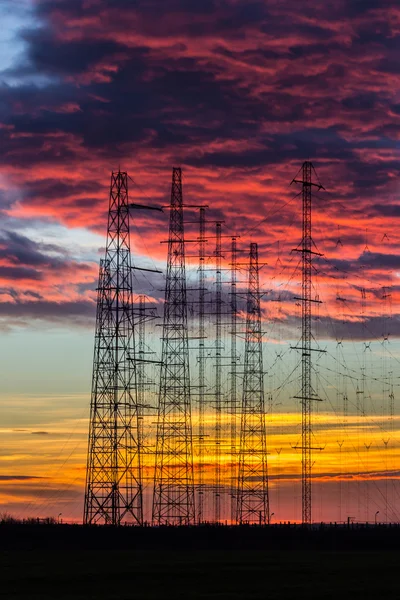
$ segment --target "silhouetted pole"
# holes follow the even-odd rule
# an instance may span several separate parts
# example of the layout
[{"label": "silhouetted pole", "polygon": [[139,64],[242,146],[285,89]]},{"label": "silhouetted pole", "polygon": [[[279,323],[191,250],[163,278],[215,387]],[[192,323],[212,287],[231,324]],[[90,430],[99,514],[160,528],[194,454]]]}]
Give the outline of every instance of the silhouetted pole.
[{"label": "silhouetted pole", "polygon": [[295,298],[302,302],[302,337],[300,350],[302,354],[302,384],[301,395],[294,397],[300,400],[302,409],[302,523],[309,526],[312,522],[312,401],[319,400],[315,395],[312,385],[312,350],[311,346],[312,338],[312,303],[321,301],[312,299],[312,256],[319,253],[313,251],[312,232],[312,196],[311,191],[313,186],[323,189],[321,185],[312,183],[312,176],[313,166],[311,162],[304,162],[302,168],[302,180],[295,179],[291,182],[302,184],[303,226],[302,247],[300,251],[302,255],[302,298]]},{"label": "silhouetted pole", "polygon": [[118,171],[111,174],[107,240],[105,259],[100,262],[91,404],[89,439],[84,514],[84,524],[100,523],[118,525],[124,522],[139,525],[143,523],[142,484],[135,360],[134,321],[129,226],[128,173]]},{"label": "silhouetted pole", "polygon": [[247,300],[247,312],[245,336],[245,354],[239,454],[237,504],[237,523],[254,523],[265,524],[269,522],[269,505],[267,459],[266,426],[264,391],[264,383],[262,341],[258,254],[258,248],[256,243],[251,243],[250,248],[250,258]]},{"label": "silhouetted pole", "polygon": [[198,272],[199,294],[199,345],[198,364],[199,386],[199,445],[198,468],[198,489],[197,518],[199,525],[204,519],[204,505],[205,501],[204,486],[204,457],[205,435],[204,426],[205,404],[205,293],[206,295],[205,285],[205,208],[200,207],[199,232],[199,263]]},{"label": "silhouetted pole", "polygon": [[232,237],[231,242],[231,330],[230,334],[231,338],[231,348],[230,399],[231,421],[230,434],[231,456],[231,523],[236,522],[237,514],[237,451],[236,444],[237,428],[236,424],[237,414],[237,365],[238,361],[237,352],[237,244],[236,237]]},{"label": "silhouetted pole", "polygon": [[222,280],[221,261],[222,257],[221,250],[221,222],[216,222],[216,245],[215,249],[216,265],[216,296],[215,300],[216,304],[215,335],[216,335],[215,344],[215,465],[214,498],[214,520],[216,523],[220,522],[221,514],[221,443],[222,425],[221,421],[222,415],[222,394],[221,371],[222,348],[221,331],[222,303]]},{"label": "silhouetted pole", "polygon": [[162,344],[162,354],[157,429],[152,521],[157,525],[184,525],[193,524],[195,520],[195,510],[192,431],[189,362],[184,233],[183,214],[182,178],[181,168],[173,168],[171,196],[167,272],[165,290],[164,314]]}]

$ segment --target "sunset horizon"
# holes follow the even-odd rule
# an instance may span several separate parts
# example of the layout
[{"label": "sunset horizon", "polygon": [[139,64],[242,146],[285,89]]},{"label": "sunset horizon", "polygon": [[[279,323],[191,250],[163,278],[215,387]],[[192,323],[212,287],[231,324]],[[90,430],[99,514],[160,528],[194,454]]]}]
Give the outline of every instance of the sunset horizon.
[{"label": "sunset horizon", "polygon": [[0,3],[0,338],[0,565],[6,598],[141,600],[301,598],[396,599],[400,521],[400,153],[400,3],[396,0],[5,0]]}]

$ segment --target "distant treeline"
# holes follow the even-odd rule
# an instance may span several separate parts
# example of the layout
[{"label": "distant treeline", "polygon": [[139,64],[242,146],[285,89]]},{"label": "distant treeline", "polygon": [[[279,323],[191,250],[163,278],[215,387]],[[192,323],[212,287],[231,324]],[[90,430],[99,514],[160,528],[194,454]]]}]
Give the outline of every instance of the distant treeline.
[{"label": "distant treeline", "polygon": [[27,549],[46,547],[76,547],[92,549],[105,548],[140,550],[153,550],[157,548],[164,551],[169,548],[193,550],[210,548],[229,551],[238,549],[242,551],[307,549],[314,550],[375,550],[398,549],[400,537],[400,525],[373,525],[349,524],[348,526],[332,524],[315,524],[310,529],[297,524],[276,524],[268,526],[220,526],[208,525],[193,527],[166,526],[160,527],[134,527],[90,526],[59,524],[51,519],[2,520],[0,526],[0,549],[12,548]]}]

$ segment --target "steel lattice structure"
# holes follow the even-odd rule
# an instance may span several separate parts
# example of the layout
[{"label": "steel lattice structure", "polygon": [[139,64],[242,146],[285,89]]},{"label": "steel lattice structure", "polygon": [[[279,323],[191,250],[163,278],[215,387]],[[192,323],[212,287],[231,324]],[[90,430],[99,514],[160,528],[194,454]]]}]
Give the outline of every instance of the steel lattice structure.
[{"label": "steel lattice structure", "polygon": [[312,269],[312,253],[311,190],[312,164],[306,161],[302,168],[303,229],[302,244],[302,348],[302,388],[301,393],[302,415],[302,518],[303,524],[312,524],[312,484],[311,480],[312,474],[312,431],[311,420],[313,391],[312,386],[311,334],[312,305],[311,301]]},{"label": "steel lattice structure", "polygon": [[195,513],[191,405],[189,370],[189,360],[184,237],[182,183],[181,168],[173,168],[171,197],[167,268],[162,345],[162,357],[158,412],[152,521],[157,525],[187,525],[195,522]]},{"label": "steel lattice structure", "polygon": [[129,224],[128,179],[127,173],[118,171],[111,174],[107,241],[105,258],[100,264],[92,387],[89,439],[84,514],[84,524],[99,523],[117,525],[124,523],[139,525],[143,524],[141,458],[138,430],[138,416],[135,361],[134,324]]},{"label": "steel lattice structure", "polygon": [[221,376],[222,372],[221,368],[222,352],[221,327],[222,307],[222,279],[221,262],[222,258],[221,249],[221,222],[216,222],[216,245],[215,249],[216,269],[216,278],[215,283],[216,287],[215,298],[215,305],[216,309],[215,316],[215,410],[215,470],[214,493],[214,520],[217,524],[221,518],[221,458],[222,424],[222,385]]},{"label": "steel lattice structure", "polygon": [[231,488],[230,492],[231,496],[231,521],[232,525],[236,521],[237,503],[236,493],[237,477],[237,442],[236,438],[237,434],[237,382],[237,367],[238,363],[237,346],[237,244],[236,237],[231,237],[231,244],[231,315],[230,334],[231,338],[230,359],[230,379],[230,407],[231,415],[230,434],[231,456]]},{"label": "steel lattice structure", "polygon": [[199,293],[199,304],[198,308],[199,316],[199,342],[198,365],[199,387],[199,425],[198,434],[199,438],[198,455],[198,489],[197,518],[199,525],[204,519],[205,492],[204,479],[205,470],[204,467],[205,433],[204,423],[205,403],[205,385],[206,381],[205,376],[205,300],[206,296],[205,279],[205,231],[206,227],[205,220],[205,208],[200,207],[199,230],[199,264],[198,271]]},{"label": "steel lattice structure", "polygon": [[139,447],[143,450],[144,430],[144,416],[145,400],[146,378],[146,296],[140,295],[138,299],[139,300],[139,304],[136,317],[136,327],[138,331],[138,339],[136,356],[137,358],[136,370],[137,376],[137,395],[138,417],[138,435]]},{"label": "steel lattice structure", "polygon": [[300,350],[302,354],[302,384],[300,396],[294,396],[301,401],[302,411],[302,442],[301,446],[302,454],[302,524],[309,526],[312,522],[312,450],[318,448],[312,448],[312,402],[319,400],[314,391],[312,384],[312,306],[313,301],[319,303],[319,299],[312,299],[312,265],[313,255],[319,254],[313,251],[312,228],[312,186],[323,189],[323,185],[312,183],[313,164],[307,161],[302,164],[302,179],[291,181],[302,185],[302,204],[303,212],[302,235],[302,246],[300,250],[302,254],[302,296],[296,299],[302,302],[302,334]]},{"label": "steel lattice structure", "polygon": [[247,312],[245,338],[245,356],[239,455],[237,505],[237,520],[238,524],[247,523],[254,523],[265,524],[269,522],[269,507],[267,457],[266,428],[263,367],[261,317],[259,279],[258,248],[256,243],[251,243],[250,248],[250,258],[247,303]]}]

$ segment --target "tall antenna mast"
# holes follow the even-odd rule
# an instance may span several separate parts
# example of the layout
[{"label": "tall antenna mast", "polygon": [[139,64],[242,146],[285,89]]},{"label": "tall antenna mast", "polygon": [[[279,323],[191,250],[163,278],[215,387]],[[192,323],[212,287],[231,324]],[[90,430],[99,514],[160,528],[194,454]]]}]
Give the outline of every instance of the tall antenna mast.
[{"label": "tall antenna mast", "polygon": [[[160,362],[149,357],[155,354],[149,347],[149,331],[147,325],[150,321],[157,319],[157,308],[153,305],[149,305],[149,299],[144,295],[139,295],[138,299],[139,303],[137,308],[135,309],[136,325],[138,332],[138,341],[136,347],[137,394],[138,408],[138,431],[139,447],[143,458],[148,455],[154,455],[153,449],[145,442],[149,436],[149,431],[145,431],[146,417],[149,414],[148,409],[153,407],[147,401],[149,391],[154,390],[155,382],[149,372],[149,365],[159,366]],[[146,483],[143,484],[143,505],[145,524],[146,522],[147,505]],[[143,470],[148,466],[143,462]],[[146,482],[145,474],[143,478]]]},{"label": "tall antenna mast", "polygon": [[296,299],[302,302],[302,331],[301,348],[297,348],[302,352],[302,380],[301,395],[294,397],[300,400],[302,408],[302,519],[303,525],[311,525],[312,521],[312,449],[312,402],[320,399],[316,397],[312,384],[312,361],[311,354],[314,349],[311,347],[312,337],[312,303],[321,301],[312,299],[312,257],[319,254],[313,251],[312,230],[312,186],[319,190],[325,188],[320,184],[312,183],[312,174],[314,168],[311,162],[305,161],[302,166],[302,180],[294,179],[291,183],[298,183],[302,185],[303,224],[302,247],[296,250],[302,252],[302,296]]},{"label": "tall antenna mast", "polygon": [[142,482],[135,361],[134,322],[132,283],[132,270],[130,248],[128,186],[127,173],[118,171],[111,174],[107,240],[105,258],[100,264],[97,309],[88,455],[84,513],[84,524],[104,524],[119,525],[124,522],[139,525],[143,524]]},{"label": "tall antenna mast", "polygon": [[389,381],[387,364],[389,336],[388,325],[388,311],[390,295],[387,287],[382,287],[382,299],[384,303],[383,312],[383,329],[382,352],[382,408],[383,418],[382,431],[384,432],[384,436],[382,439],[384,445],[385,467],[385,485],[384,489],[385,511],[385,522],[388,523],[388,445],[391,440],[391,433],[390,429],[391,415],[390,407],[391,397],[390,399],[391,390]]},{"label": "tall antenna mast", "polygon": [[221,415],[222,401],[221,370],[222,349],[221,330],[222,304],[222,281],[221,260],[222,256],[221,251],[221,222],[216,222],[216,245],[215,249],[216,265],[216,315],[215,324],[216,328],[215,351],[215,455],[214,510],[214,522],[219,523],[221,516],[221,438],[222,428]]},{"label": "tall antenna mast", "polygon": [[187,313],[186,283],[184,238],[182,180],[181,168],[173,168],[171,196],[167,270],[165,296],[162,347],[162,357],[156,442],[156,453],[152,520],[155,525],[186,525],[193,524],[195,520],[195,511],[192,432]]},{"label": "tall antenna mast", "polygon": [[231,363],[230,367],[231,371],[230,399],[231,419],[230,435],[231,455],[231,523],[236,522],[237,514],[237,501],[236,497],[237,475],[237,456],[236,441],[237,429],[236,425],[237,411],[237,364],[238,360],[237,355],[237,244],[236,237],[232,237],[231,242],[231,349]]},{"label": "tall antenna mast", "polygon": [[245,356],[240,439],[237,504],[237,523],[257,523],[261,525],[269,523],[269,508],[266,431],[263,366],[261,316],[259,278],[258,248],[256,243],[251,243],[247,303],[247,314],[245,336]]},{"label": "tall antenna mast", "polygon": [[145,395],[145,379],[146,343],[145,339],[146,331],[146,298],[143,294],[139,296],[138,318],[137,329],[138,327],[137,365],[137,390],[138,412],[138,431],[139,447],[143,449],[144,417]]},{"label": "tall antenna mast", "polygon": [[198,270],[199,292],[199,345],[198,364],[199,386],[199,431],[198,484],[197,520],[200,525],[204,519],[205,488],[204,483],[204,457],[205,435],[204,424],[205,402],[205,302],[205,294],[206,296],[205,284],[205,207],[200,207],[199,230],[199,266]]}]

